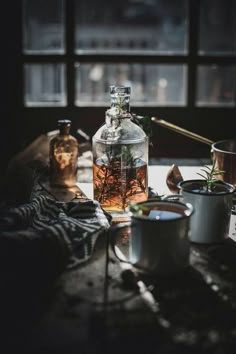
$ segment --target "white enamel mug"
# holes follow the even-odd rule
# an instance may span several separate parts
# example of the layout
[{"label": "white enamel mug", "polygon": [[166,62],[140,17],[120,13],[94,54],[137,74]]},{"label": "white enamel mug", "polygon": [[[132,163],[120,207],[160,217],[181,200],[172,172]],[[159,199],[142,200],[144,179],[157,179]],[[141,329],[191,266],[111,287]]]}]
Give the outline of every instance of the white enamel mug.
[{"label": "white enamel mug", "polygon": [[190,225],[190,218],[193,212],[193,208],[191,204],[179,202],[163,201],[150,199],[144,202],[137,203],[129,207],[129,214],[131,219],[130,223],[121,224],[111,229],[111,245],[115,254],[120,261],[125,261],[119,257],[116,251],[116,238],[117,230],[130,225],[129,246],[129,256],[126,262],[130,263],[135,267],[149,273],[153,273],[163,275],[171,274],[180,271],[189,265],[190,243],[189,239]]}]

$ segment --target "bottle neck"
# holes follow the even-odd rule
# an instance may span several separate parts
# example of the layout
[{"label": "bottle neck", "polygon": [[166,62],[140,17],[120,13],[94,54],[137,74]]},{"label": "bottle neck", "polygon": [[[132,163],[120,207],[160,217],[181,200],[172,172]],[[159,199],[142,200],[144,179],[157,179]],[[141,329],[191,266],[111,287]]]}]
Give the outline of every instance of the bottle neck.
[{"label": "bottle neck", "polygon": [[111,98],[111,108],[113,108],[121,114],[130,112],[130,87],[126,87],[120,86],[122,87],[111,86],[110,92]]},{"label": "bottle neck", "polygon": [[59,129],[60,133],[58,134],[63,135],[69,135],[70,133],[70,126],[61,126]]},{"label": "bottle neck", "polygon": [[59,133],[61,135],[69,135],[71,126],[71,121],[69,120],[60,120],[58,121]]},{"label": "bottle neck", "polygon": [[124,113],[129,113],[130,111],[130,106],[129,97],[118,95],[120,96],[115,97],[111,97],[111,108],[114,108],[119,111],[117,112]]}]

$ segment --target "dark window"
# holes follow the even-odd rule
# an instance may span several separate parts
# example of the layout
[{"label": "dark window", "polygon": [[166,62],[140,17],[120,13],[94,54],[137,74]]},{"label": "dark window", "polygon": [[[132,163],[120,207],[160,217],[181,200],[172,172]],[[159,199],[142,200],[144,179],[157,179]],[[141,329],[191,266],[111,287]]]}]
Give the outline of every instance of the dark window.
[{"label": "dark window", "polygon": [[[23,0],[23,41],[22,50],[23,64],[22,107],[28,129],[49,130],[55,128],[56,120],[65,116],[72,119],[74,126],[84,129],[91,136],[103,121],[104,111],[109,105],[109,85],[130,85],[132,90],[131,101],[132,110],[139,114],[161,117],[178,125],[214,140],[232,137],[232,131],[229,127],[232,122],[236,105],[236,3],[232,0],[143,0],[122,0],[118,2],[89,0],[53,0],[47,1]],[[154,147],[150,154],[162,156],[199,156],[208,154],[208,148],[177,134],[156,126],[154,130]]]}]

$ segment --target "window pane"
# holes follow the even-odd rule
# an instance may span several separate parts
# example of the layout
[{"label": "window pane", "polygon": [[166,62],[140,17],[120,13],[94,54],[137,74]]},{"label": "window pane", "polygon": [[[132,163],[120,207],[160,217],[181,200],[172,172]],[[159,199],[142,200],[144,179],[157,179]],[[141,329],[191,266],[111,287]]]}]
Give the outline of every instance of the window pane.
[{"label": "window pane", "polygon": [[109,86],[114,85],[130,85],[132,89],[131,105],[135,105],[150,106],[154,105],[167,106],[182,106],[186,105],[186,67],[183,65],[165,65],[143,64],[114,64],[92,63],[82,64],[76,63],[76,95],[75,104],[79,106],[87,105],[91,106],[100,105],[108,105],[110,101],[109,90]]},{"label": "window pane", "polygon": [[23,0],[23,22],[24,26],[23,35],[23,51],[27,54],[64,54],[64,0],[58,0],[42,1],[34,0]]},{"label": "window pane", "polygon": [[80,54],[87,53],[102,53],[123,54],[121,53],[142,54],[151,52],[169,54],[183,54],[187,52],[186,44],[187,36],[187,0],[171,1],[170,0],[119,1],[115,2],[106,0],[101,1],[98,6],[97,0],[76,1],[76,52]]},{"label": "window pane", "polygon": [[236,54],[236,2],[232,0],[201,0],[200,27],[200,34],[199,53],[203,55],[212,54]]},{"label": "window pane", "polygon": [[236,94],[235,90],[236,86],[236,66],[229,66],[206,65],[198,67],[198,77],[197,100],[197,106],[235,106],[236,101],[235,100]]},{"label": "window pane", "polygon": [[25,80],[25,106],[66,106],[65,80],[65,68],[64,64],[27,64],[24,66]]}]

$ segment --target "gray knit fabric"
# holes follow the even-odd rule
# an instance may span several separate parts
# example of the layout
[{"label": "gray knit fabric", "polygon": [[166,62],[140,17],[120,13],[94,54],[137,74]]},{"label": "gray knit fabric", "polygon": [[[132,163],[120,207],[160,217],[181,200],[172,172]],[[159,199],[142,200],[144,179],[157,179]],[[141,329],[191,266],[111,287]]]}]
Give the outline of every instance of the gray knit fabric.
[{"label": "gray knit fabric", "polygon": [[[17,236],[27,238],[27,235],[31,235],[35,232],[43,238],[48,238],[63,239],[65,244],[71,249],[71,258],[68,266],[70,267],[88,260],[92,253],[94,245],[98,236],[109,228],[109,222],[107,216],[105,215],[98,202],[92,200],[80,201],[74,200],[70,202],[66,203],[54,200],[44,195],[35,198],[30,202],[16,207],[4,209],[0,215],[0,223],[1,237],[12,237],[16,238]],[[27,231],[24,236],[23,230]]]}]

